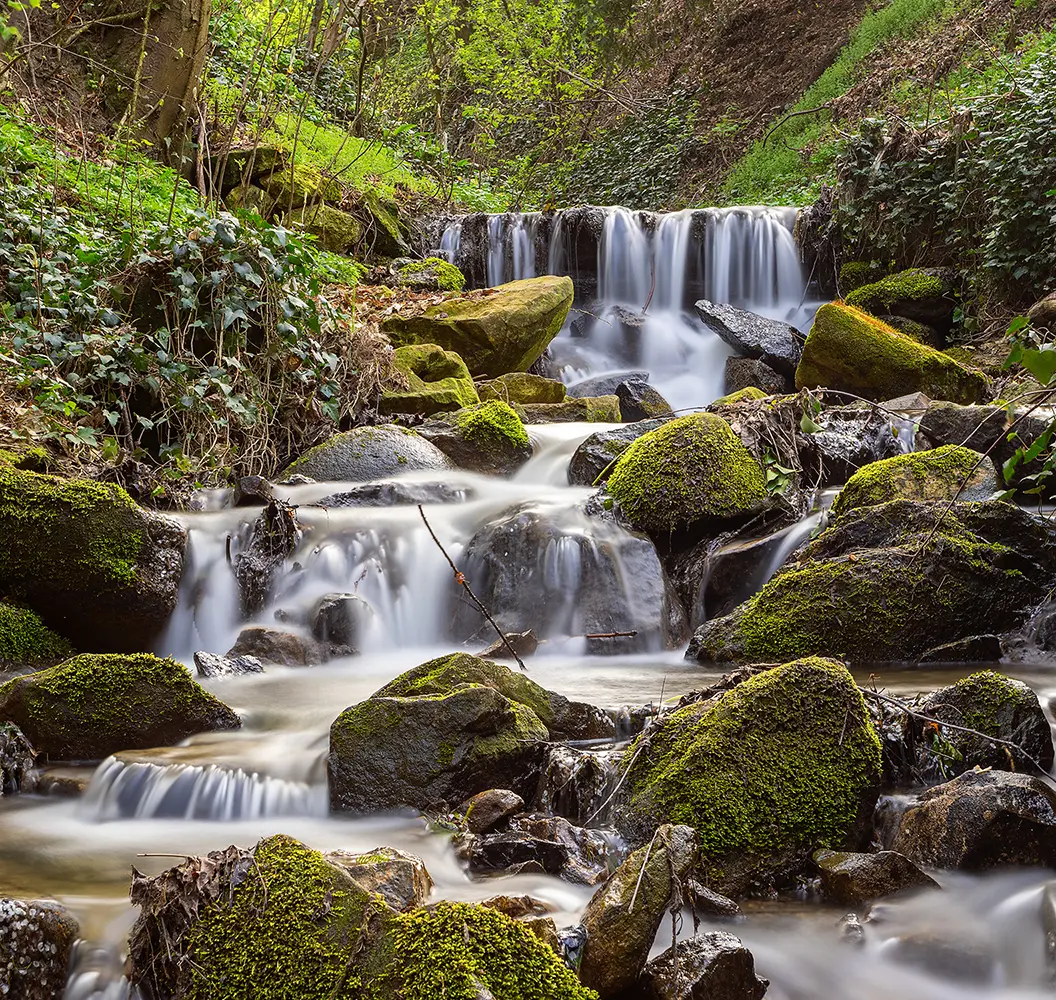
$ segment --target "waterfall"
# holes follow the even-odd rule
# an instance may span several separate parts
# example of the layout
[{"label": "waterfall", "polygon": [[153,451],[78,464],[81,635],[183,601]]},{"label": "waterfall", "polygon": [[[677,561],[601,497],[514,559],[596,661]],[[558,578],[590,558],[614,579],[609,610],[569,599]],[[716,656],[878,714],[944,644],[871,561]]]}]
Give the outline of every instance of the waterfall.
[{"label": "waterfall", "polygon": [[460,221],[456,220],[445,225],[440,244],[440,249],[452,265],[457,260],[461,246],[461,239],[462,225]]},{"label": "waterfall", "polygon": [[504,258],[505,254],[504,241],[506,230],[506,216],[500,215],[490,216],[488,223],[488,233],[487,266],[486,270],[488,287],[493,287],[504,282],[505,263]]},{"label": "waterfall", "polygon": [[653,257],[650,241],[637,215],[624,208],[613,208],[606,214],[602,238],[598,252],[598,298],[605,303],[618,303],[641,309],[645,306],[652,281]]},{"label": "waterfall", "polygon": [[518,280],[536,277],[536,251],[535,247],[536,231],[539,217],[537,215],[527,216],[518,214],[514,216],[510,234],[513,270],[512,279]]}]

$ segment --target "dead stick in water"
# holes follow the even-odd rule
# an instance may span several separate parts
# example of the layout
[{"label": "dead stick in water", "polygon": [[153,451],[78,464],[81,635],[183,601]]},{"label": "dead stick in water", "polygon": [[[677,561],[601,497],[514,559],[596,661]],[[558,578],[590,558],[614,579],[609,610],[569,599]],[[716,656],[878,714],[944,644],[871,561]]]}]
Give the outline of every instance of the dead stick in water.
[{"label": "dead stick in water", "polygon": [[420,516],[432,539],[446,559],[452,570],[457,583],[461,585],[482,614],[498,633],[500,639],[517,663],[522,671],[527,671],[525,664],[485,606],[475,595],[465,577],[458,568],[440,542],[428,521],[421,504],[417,505]]},{"label": "dead stick in water", "polygon": [[638,629],[629,631],[604,633],[596,633],[584,634],[581,638],[590,639],[608,639],[630,637],[636,637],[638,634]]}]

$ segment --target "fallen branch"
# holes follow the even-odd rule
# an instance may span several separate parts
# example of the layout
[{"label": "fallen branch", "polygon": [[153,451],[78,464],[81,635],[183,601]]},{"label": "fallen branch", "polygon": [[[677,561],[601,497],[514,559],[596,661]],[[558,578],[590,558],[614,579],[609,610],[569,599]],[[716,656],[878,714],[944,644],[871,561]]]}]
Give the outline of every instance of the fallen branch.
[{"label": "fallen branch", "polygon": [[582,638],[589,639],[610,639],[636,637],[638,634],[638,629],[629,631],[602,633],[592,633],[583,635]]},{"label": "fallen branch", "polygon": [[428,521],[422,505],[418,504],[418,511],[432,539],[444,556],[452,570],[456,582],[463,587],[465,591],[481,613],[494,628],[503,644],[515,660],[522,671],[527,671],[525,664],[485,606],[474,593],[465,577],[458,568],[439,540]]},{"label": "fallen branch", "polygon": [[831,105],[827,103],[814,108],[794,111],[786,115],[775,124],[764,136],[762,140],[762,145],[765,146],[770,136],[789,120],[796,117],[819,113],[826,110],[831,111]]}]

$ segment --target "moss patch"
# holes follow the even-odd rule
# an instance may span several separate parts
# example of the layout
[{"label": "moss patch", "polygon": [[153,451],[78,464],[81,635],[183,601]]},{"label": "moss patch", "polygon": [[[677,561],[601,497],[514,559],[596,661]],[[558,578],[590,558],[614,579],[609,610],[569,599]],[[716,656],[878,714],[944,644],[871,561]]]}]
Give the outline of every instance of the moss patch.
[{"label": "moss patch", "polygon": [[73,651],[68,642],[47,628],[37,615],[28,609],[0,602],[0,665],[39,666],[70,656]]},{"label": "moss patch", "polygon": [[468,369],[458,354],[444,349],[434,344],[402,346],[393,353],[393,363],[406,387],[386,387],[379,403],[379,410],[384,413],[418,413],[429,416],[436,413],[461,409],[476,404],[479,398]]},{"label": "moss patch", "polygon": [[846,295],[846,304],[877,315],[890,312],[892,306],[899,302],[910,302],[943,295],[944,289],[943,282],[936,276],[927,274],[919,269],[912,269],[894,274],[856,288]]},{"label": "moss patch", "polygon": [[479,384],[478,389],[482,400],[499,399],[507,403],[534,404],[548,404],[565,402],[567,392],[565,385],[559,381],[523,372],[513,372],[496,379],[486,381]]},{"label": "moss patch", "polygon": [[767,497],[762,469],[724,420],[714,414],[700,413],[673,420],[635,440],[621,455],[608,480],[608,489],[633,524],[651,532],[666,533],[706,520],[725,520],[742,516],[758,506]]},{"label": "moss patch", "polygon": [[463,411],[457,415],[456,422],[466,440],[486,446],[503,446],[517,448],[530,447],[530,441],[521,419],[513,409],[505,402],[494,399],[477,406]]},{"label": "moss patch", "polygon": [[397,274],[399,278],[412,284],[426,276],[435,279],[436,286],[441,291],[462,291],[465,284],[465,277],[459,268],[444,259],[436,257],[430,257],[420,261],[413,261],[404,265],[398,269]]},{"label": "moss patch", "polygon": [[838,661],[810,658],[766,670],[725,693],[714,703],[697,703],[678,710],[633,743],[626,752],[627,811],[631,820],[646,829],[661,822],[684,823],[695,828],[702,853],[714,859],[737,850],[765,856],[792,848],[844,845],[852,837],[871,792],[878,786],[881,772],[881,748],[861,695],[847,669]]},{"label": "moss patch", "polygon": [[714,406],[735,405],[739,403],[757,400],[766,398],[768,394],[754,386],[748,386],[735,392],[717,399],[710,405]]}]

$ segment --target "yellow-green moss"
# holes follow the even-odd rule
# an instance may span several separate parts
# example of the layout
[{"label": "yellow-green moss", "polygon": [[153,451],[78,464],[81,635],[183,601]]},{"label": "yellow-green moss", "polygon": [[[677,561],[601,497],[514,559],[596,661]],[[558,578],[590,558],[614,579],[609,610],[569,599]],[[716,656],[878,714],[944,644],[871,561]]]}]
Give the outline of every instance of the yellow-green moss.
[{"label": "yellow-green moss", "polygon": [[459,355],[433,344],[401,346],[393,354],[393,364],[407,386],[385,388],[378,409],[384,413],[411,412],[427,415],[469,407],[480,401],[468,368]]},{"label": "yellow-green moss", "polygon": [[735,392],[717,399],[712,404],[712,406],[735,405],[742,402],[752,401],[767,398],[767,393],[754,386],[748,386]]},{"label": "yellow-green moss", "polygon": [[45,664],[70,656],[73,650],[65,639],[48,629],[32,610],[0,602],[0,664],[6,664],[30,666]]},{"label": "yellow-green moss", "polygon": [[828,303],[818,311],[796,372],[796,388],[826,387],[855,393],[880,401],[920,390],[933,398],[968,404],[980,401],[988,392],[988,381],[982,372],[972,369],[894,329],[866,312],[844,303]]},{"label": "yellow-green moss", "polygon": [[404,265],[398,271],[398,276],[402,278],[412,278],[426,272],[432,272],[435,276],[439,290],[444,291],[462,291],[465,284],[465,277],[459,268],[444,259],[436,257],[430,257],[420,261],[414,261]]},{"label": "yellow-green moss", "polygon": [[850,478],[833,503],[832,514],[837,517],[846,510],[884,503],[901,498],[915,500],[936,500],[953,498],[961,490],[986,479],[986,472],[980,469],[980,454],[958,445],[948,445],[931,450],[910,453],[874,462],[861,468]]},{"label": "yellow-green moss", "polygon": [[478,442],[483,446],[505,445],[515,448],[530,448],[530,441],[521,419],[505,401],[493,399],[459,413],[456,418],[458,427],[466,441]]},{"label": "yellow-green moss", "polygon": [[919,269],[910,269],[883,278],[878,281],[858,287],[845,296],[846,304],[874,314],[881,314],[889,312],[894,304],[900,301],[914,301],[942,295],[944,290],[943,282],[936,276],[927,274]]},{"label": "yellow-green moss", "polygon": [[674,712],[628,747],[626,780],[629,812],[649,818],[645,826],[662,822],[683,823],[695,828],[702,853],[715,859],[734,850],[766,855],[789,849],[843,845],[860,819],[864,801],[879,782],[881,771],[880,744],[853,678],[840,662],[811,657],[766,670],[725,693],[715,704],[698,703]]},{"label": "yellow-green moss", "polygon": [[534,404],[551,404],[565,401],[567,394],[566,386],[559,381],[523,372],[512,372],[495,379],[485,381],[477,385],[481,400],[499,399],[507,403]]},{"label": "yellow-green moss", "polygon": [[363,237],[363,228],[360,222],[351,214],[327,204],[317,204],[303,209],[297,209],[288,217],[288,223],[316,237],[321,248],[339,254],[348,253]]},{"label": "yellow-green moss", "polygon": [[853,291],[878,280],[883,276],[883,269],[874,261],[850,261],[843,264],[840,269],[838,279],[839,289],[846,295]]},{"label": "yellow-green moss", "polygon": [[608,490],[634,525],[652,532],[669,532],[705,520],[723,520],[742,516],[757,507],[767,497],[762,469],[723,419],[713,414],[698,413],[671,421],[633,441],[619,458],[608,481]]}]

